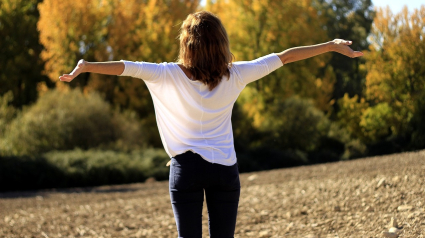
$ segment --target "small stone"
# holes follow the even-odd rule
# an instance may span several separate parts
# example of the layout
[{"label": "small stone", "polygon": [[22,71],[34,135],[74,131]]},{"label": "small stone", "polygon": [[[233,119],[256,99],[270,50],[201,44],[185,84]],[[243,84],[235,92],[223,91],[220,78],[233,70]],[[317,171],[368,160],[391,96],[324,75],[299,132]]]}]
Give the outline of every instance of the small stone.
[{"label": "small stone", "polygon": [[382,235],[387,238],[397,238],[399,235],[395,233],[389,232],[382,232]]},{"label": "small stone", "polygon": [[408,211],[412,209],[414,207],[407,205],[402,205],[398,207],[397,210],[400,211]]},{"label": "small stone", "polygon": [[399,176],[396,176],[392,178],[392,182],[396,183],[399,182],[400,178]]},{"label": "small stone", "polygon": [[398,234],[402,231],[401,230],[395,227],[391,227],[389,230],[390,233],[394,233]]},{"label": "small stone", "polygon": [[259,237],[266,237],[270,236],[269,233],[269,231],[268,230],[264,230],[259,233]]},{"label": "small stone", "polygon": [[385,178],[383,178],[380,180],[379,181],[377,185],[377,188],[382,187],[380,186],[385,185],[385,180],[386,182]]},{"label": "small stone", "polygon": [[249,182],[250,181],[252,181],[258,178],[258,175],[254,174],[248,177]]},{"label": "small stone", "polygon": [[307,215],[308,213],[308,209],[304,207],[300,212],[301,215]]},{"label": "small stone", "polygon": [[389,225],[390,227],[394,227],[398,228],[399,227],[397,221],[397,220],[394,216],[393,218],[392,216],[391,221]]},{"label": "small stone", "polygon": [[139,229],[135,235],[136,238],[141,238],[143,235],[143,230]]},{"label": "small stone", "polygon": [[286,231],[292,230],[290,229],[294,227],[294,223],[292,221],[291,224],[290,222],[286,228]]},{"label": "small stone", "polygon": [[367,206],[364,211],[369,212],[373,212],[374,210],[371,206]]},{"label": "small stone", "polygon": [[150,177],[146,179],[145,182],[146,183],[152,183],[156,182],[156,179],[154,177]]},{"label": "small stone", "polygon": [[292,217],[291,211],[290,213],[289,210],[286,214],[286,218],[288,218],[288,219]]},{"label": "small stone", "polygon": [[266,216],[270,213],[266,210],[263,210],[259,213],[263,216]]}]

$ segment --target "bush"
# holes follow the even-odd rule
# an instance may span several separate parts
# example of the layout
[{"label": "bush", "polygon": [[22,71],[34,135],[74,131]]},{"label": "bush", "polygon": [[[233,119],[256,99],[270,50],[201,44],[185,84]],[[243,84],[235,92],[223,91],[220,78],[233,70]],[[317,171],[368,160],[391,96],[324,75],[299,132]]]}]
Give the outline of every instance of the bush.
[{"label": "bush", "polygon": [[76,148],[87,149],[102,146],[106,147],[119,143],[122,145],[142,144],[142,139],[140,127],[134,117],[128,116],[113,112],[108,104],[96,93],[83,94],[78,90],[61,91],[57,90],[53,90],[43,95],[34,105],[23,111],[19,117],[12,122],[5,134],[5,140],[8,145],[7,154],[20,155],[35,155],[54,150],[70,150]]},{"label": "bush", "polygon": [[370,143],[374,143],[379,142],[383,140],[394,133],[391,129],[391,118],[394,113],[391,107],[386,103],[380,103],[372,107],[369,107],[363,112],[360,123],[361,128],[364,136],[364,140]]},{"label": "bush", "polygon": [[163,180],[168,178],[169,168],[165,166],[169,159],[164,150],[152,149],[147,149],[143,151],[135,151],[131,153],[108,151],[100,151],[94,150],[84,151],[78,149],[70,151],[56,151],[47,153],[42,156],[33,157],[25,156],[20,156],[0,157],[0,191],[53,188],[75,187],[94,186],[112,184],[119,184],[137,182],[142,182],[149,177],[153,177],[157,180]]},{"label": "bush", "polygon": [[315,150],[309,153],[308,160],[309,158],[309,162],[314,164],[317,163],[332,162],[339,161],[344,153],[345,149],[345,145],[339,140],[334,138],[326,137],[322,137],[319,141],[317,145]]},{"label": "bush", "polygon": [[5,192],[3,191],[25,190],[47,188],[64,187],[66,186],[64,173],[58,167],[51,163],[41,156],[36,157],[22,156],[13,156],[1,157],[0,155],[0,191]]},{"label": "bush", "polygon": [[312,100],[293,97],[286,100],[268,106],[267,113],[262,115],[264,119],[259,128],[252,127],[248,117],[241,111],[239,107],[235,107],[234,125],[235,129],[235,148],[237,152],[239,164],[241,171],[245,171],[262,170],[295,166],[316,163],[336,161],[341,159],[346,149],[345,146],[350,140],[348,132],[342,129],[334,123],[331,123],[325,114],[314,106]]},{"label": "bush", "polygon": [[7,92],[7,93],[0,97],[0,156],[5,151],[6,151],[9,145],[6,142],[5,137],[5,133],[11,122],[16,117],[17,111],[11,104],[13,100],[13,95],[12,91]]},{"label": "bush", "polygon": [[142,152],[133,152],[133,154],[138,154],[143,158],[142,163],[142,170],[147,177],[152,177],[158,180],[167,180],[169,177],[169,167],[166,166],[167,162],[171,159],[169,157],[163,149],[147,149],[149,150],[145,150]]},{"label": "bush", "polygon": [[290,167],[304,165],[308,164],[307,154],[301,151],[297,150],[282,150],[266,147],[261,147],[252,149],[247,153],[237,153],[238,163],[240,172],[247,172],[273,169],[286,167]]},{"label": "bush", "polygon": [[7,92],[7,93],[0,97],[0,137],[4,137],[3,136],[7,126],[15,117],[17,112],[15,108],[11,105],[10,105],[13,100],[13,95],[12,91]]},{"label": "bush", "polygon": [[366,156],[367,150],[366,145],[362,143],[359,139],[353,139],[347,128],[342,128],[337,122],[332,122],[330,125],[328,134],[326,138],[320,143],[321,150],[329,151],[332,154],[328,157],[332,159],[328,161],[345,160],[352,159],[361,157]]},{"label": "bush", "polygon": [[277,148],[294,149],[304,151],[313,151],[317,146],[321,137],[325,136],[329,129],[329,121],[322,111],[316,108],[311,100],[299,98],[300,97],[293,97],[281,102],[277,103],[271,107],[264,123],[263,132],[264,130],[267,145],[273,145]]},{"label": "bush", "polygon": [[425,119],[425,93],[424,96],[423,96],[416,101],[416,104],[415,113],[409,124],[410,128],[410,145],[410,149],[416,150],[425,148],[425,123],[424,125]]},{"label": "bush", "polygon": [[342,159],[346,160],[349,159],[353,159],[363,157],[367,155],[367,146],[364,144],[358,139],[353,139],[344,146],[346,147],[343,157],[342,155]]}]

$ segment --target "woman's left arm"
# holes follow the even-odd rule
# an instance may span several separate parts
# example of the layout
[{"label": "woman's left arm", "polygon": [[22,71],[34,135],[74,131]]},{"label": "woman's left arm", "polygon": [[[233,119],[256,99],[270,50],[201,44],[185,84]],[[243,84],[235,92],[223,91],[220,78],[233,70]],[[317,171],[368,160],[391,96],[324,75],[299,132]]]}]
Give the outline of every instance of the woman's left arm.
[{"label": "woman's left arm", "polygon": [[324,53],[334,51],[332,52],[337,52],[352,58],[363,56],[363,53],[358,51],[353,51],[349,46],[353,42],[340,39],[335,39],[335,40],[325,43],[315,45],[298,47],[288,49],[280,53],[277,53],[277,55],[281,60],[283,64],[285,64],[305,59],[319,55]]}]

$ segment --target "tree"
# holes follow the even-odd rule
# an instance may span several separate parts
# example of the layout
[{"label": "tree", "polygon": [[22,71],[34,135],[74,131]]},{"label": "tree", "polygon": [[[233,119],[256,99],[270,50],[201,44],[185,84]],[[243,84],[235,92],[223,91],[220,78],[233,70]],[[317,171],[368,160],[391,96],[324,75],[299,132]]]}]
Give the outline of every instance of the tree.
[{"label": "tree", "polygon": [[[372,23],[375,15],[371,0],[317,0],[313,3],[319,14],[326,19],[322,27],[327,33],[330,39],[336,38],[347,39],[353,41],[352,48],[359,51],[363,51],[368,49],[369,45],[367,38],[371,30]],[[336,100],[343,97],[347,92],[350,97],[357,95],[362,96],[365,81],[366,71],[362,65],[366,61],[362,58],[351,59],[339,54],[332,54],[329,64],[333,67],[336,79],[332,98]]]},{"label": "tree", "polygon": [[[57,83],[59,74],[71,71],[78,59],[83,58],[88,61],[127,60],[156,62],[173,61],[177,58],[179,45],[177,40],[179,25],[189,13],[195,11],[199,4],[199,0],[130,0],[126,1],[116,0],[78,0],[74,1],[66,0],[59,2],[52,0],[45,0],[39,7],[41,16],[38,26],[41,32],[40,38],[45,47],[42,56],[46,61],[46,70],[51,80]],[[129,109],[137,111],[147,128],[153,128],[151,143],[160,147],[161,143],[156,128],[152,101],[148,90],[141,79],[125,79],[113,76],[86,74],[84,78],[71,82],[71,87],[79,86],[88,91],[99,91],[107,101],[123,109]],[[61,81],[56,84],[61,85]]]},{"label": "tree", "polygon": [[[105,42],[107,15],[105,7],[105,1],[96,1],[92,0],[88,1],[83,0],[71,1],[60,1],[46,0],[39,4],[40,18],[38,24],[38,28],[40,32],[40,42],[44,45],[44,49],[41,55],[42,59],[46,61],[45,70],[51,81],[57,82],[60,74],[66,72],[70,72],[79,58],[84,58],[87,60],[95,60],[100,57],[98,52],[107,52],[107,45],[103,43]],[[79,84],[86,84],[86,82],[79,80]]]},{"label": "tree", "polygon": [[9,91],[13,91],[13,99],[12,104],[18,108],[35,101],[37,97],[37,84],[48,81],[48,78],[42,74],[44,63],[39,56],[44,47],[38,41],[39,35],[36,26],[39,16],[37,5],[42,0],[2,0],[0,3],[0,46],[0,84],[0,97]]},{"label": "tree", "polygon": [[[415,116],[415,122],[422,118],[418,113],[422,103],[417,103],[425,97],[424,89],[425,85],[425,71],[423,64],[425,57],[425,31],[425,6],[410,13],[406,7],[399,13],[393,14],[388,7],[384,9],[380,8],[374,21],[371,35],[369,39],[371,43],[369,50],[365,55],[367,74],[362,100],[355,96],[349,100],[348,95],[339,101],[341,109],[339,114],[340,122],[348,127],[350,131],[367,143],[375,143],[390,137],[404,136],[412,131],[410,120]],[[416,133],[416,137],[422,137]],[[359,123],[349,123],[349,121]]]},{"label": "tree", "polygon": [[[175,0],[171,1],[161,0],[146,1],[134,0],[129,1],[111,0],[106,10],[110,19],[105,29],[106,33],[105,37],[105,41],[108,51],[100,51],[97,60],[118,59],[123,59],[135,61],[162,62],[166,61],[169,62],[175,61],[178,55],[179,45],[177,39],[179,29],[179,25],[189,13],[193,12],[198,6],[199,2],[186,0],[182,1]],[[128,108],[138,111],[141,116],[146,117],[147,114],[151,117],[150,121],[154,122],[152,103],[149,93],[142,80],[136,79],[119,79],[115,77],[92,75],[88,87],[89,90],[95,90],[105,93],[107,100],[123,108]]]},{"label": "tree", "polygon": [[425,7],[424,5],[419,9],[415,9],[410,14],[406,6],[400,13],[393,14],[388,7],[385,9],[379,9],[374,24],[372,33],[370,39],[372,43],[370,49],[370,53],[366,55],[367,62],[366,65],[368,72],[366,79],[366,86],[365,97],[375,106],[387,104],[392,110],[389,127],[390,134],[397,135],[405,133],[408,128],[408,123],[417,109],[415,107],[415,102],[424,96],[425,82],[425,69],[422,64],[425,60],[425,33],[423,29],[425,28]]},{"label": "tree", "polygon": [[338,100],[338,104],[339,110],[337,115],[339,120],[340,125],[347,129],[348,132],[355,137],[358,138],[364,139],[362,131],[360,124],[364,111],[369,107],[369,105],[364,98],[360,98],[356,95],[350,98],[347,92],[342,98]]},{"label": "tree", "polygon": [[[251,60],[273,52],[279,52],[291,47],[321,43],[329,40],[321,26],[324,24],[324,20],[312,6],[312,0],[293,0],[285,1],[269,0],[265,1],[255,0],[233,0],[229,1],[222,1],[208,2],[206,8],[215,13],[221,18],[228,32],[232,49],[237,61],[244,60]],[[249,85],[242,93],[239,102],[243,104],[242,109],[254,120],[254,124],[259,128],[264,120],[264,112],[275,103],[295,95],[305,98],[312,98],[315,106],[324,111],[330,111],[332,103],[331,98],[334,81],[332,68],[327,66],[330,57],[329,53],[311,59],[289,64],[263,79]]]},{"label": "tree", "polygon": [[189,13],[196,9],[198,1],[156,0],[149,1],[133,0],[126,1],[116,0],[108,0],[100,1],[96,0],[62,1],[45,0],[39,7],[41,16],[38,25],[40,32],[40,39],[45,48],[41,56],[46,60],[46,70],[51,80],[57,83],[60,73],[71,71],[78,59],[83,58],[87,60],[101,61],[122,59],[133,60],[144,60],[152,62],[171,61],[177,57],[178,49],[176,38],[178,31],[178,23]]}]

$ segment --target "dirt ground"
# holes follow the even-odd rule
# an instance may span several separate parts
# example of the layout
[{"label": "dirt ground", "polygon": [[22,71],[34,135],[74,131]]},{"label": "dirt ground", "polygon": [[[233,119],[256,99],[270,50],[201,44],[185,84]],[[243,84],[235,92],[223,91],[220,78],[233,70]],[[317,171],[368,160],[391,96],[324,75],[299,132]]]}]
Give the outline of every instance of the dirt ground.
[{"label": "dirt ground", "polygon": [[[269,171],[241,174],[242,189],[236,233],[235,237],[383,237],[382,232],[388,231],[391,218],[396,218],[401,229],[400,237],[425,237],[425,151],[415,152],[341,162]],[[97,187],[88,189],[10,193],[0,193],[0,237],[177,237],[175,222],[173,216],[168,193],[168,182],[157,182],[152,181],[141,184]],[[207,211],[204,205],[203,237],[208,237]]]}]

